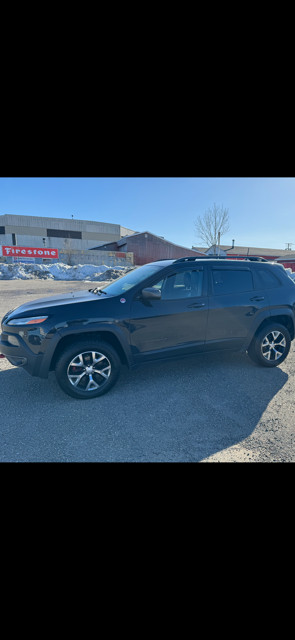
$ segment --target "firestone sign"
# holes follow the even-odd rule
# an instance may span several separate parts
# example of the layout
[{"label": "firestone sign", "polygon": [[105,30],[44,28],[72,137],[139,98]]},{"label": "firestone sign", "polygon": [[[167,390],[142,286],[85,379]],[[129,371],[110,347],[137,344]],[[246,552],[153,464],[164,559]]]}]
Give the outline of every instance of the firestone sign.
[{"label": "firestone sign", "polygon": [[54,259],[58,259],[58,249],[46,248],[25,247],[13,246],[0,246],[0,256],[2,247],[2,257],[20,257],[50,259],[50,258]]}]

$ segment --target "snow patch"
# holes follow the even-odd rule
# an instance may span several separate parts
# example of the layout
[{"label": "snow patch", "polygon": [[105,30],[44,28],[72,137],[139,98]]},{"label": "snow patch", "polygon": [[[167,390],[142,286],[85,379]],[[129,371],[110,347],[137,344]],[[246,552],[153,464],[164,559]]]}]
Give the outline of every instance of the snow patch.
[{"label": "snow patch", "polygon": [[77,265],[71,266],[61,263],[45,264],[30,264],[18,262],[9,264],[4,263],[0,263],[0,280],[31,279],[77,280],[92,281],[102,281],[113,280],[123,275],[134,267],[115,266],[115,268],[105,265]]}]

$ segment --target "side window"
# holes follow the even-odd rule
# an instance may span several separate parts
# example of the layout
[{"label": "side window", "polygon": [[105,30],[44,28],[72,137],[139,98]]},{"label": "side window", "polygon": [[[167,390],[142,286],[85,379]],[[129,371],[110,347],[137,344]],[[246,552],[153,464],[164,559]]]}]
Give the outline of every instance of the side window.
[{"label": "side window", "polygon": [[181,271],[171,274],[165,278],[153,284],[153,287],[161,290],[162,300],[178,299],[201,296],[202,295],[203,275],[203,270],[191,269],[192,270]]},{"label": "side window", "polygon": [[162,288],[164,280],[162,278],[162,280],[158,282],[155,284],[153,284],[153,288],[157,289],[158,290],[162,291]]},{"label": "side window", "polygon": [[266,289],[268,289],[275,288],[280,286],[280,282],[279,280],[273,273],[266,269],[257,269],[257,279],[259,287]]},{"label": "side window", "polygon": [[214,295],[218,295],[244,292],[253,290],[253,282],[251,270],[229,269],[213,269],[212,271],[213,291]]}]

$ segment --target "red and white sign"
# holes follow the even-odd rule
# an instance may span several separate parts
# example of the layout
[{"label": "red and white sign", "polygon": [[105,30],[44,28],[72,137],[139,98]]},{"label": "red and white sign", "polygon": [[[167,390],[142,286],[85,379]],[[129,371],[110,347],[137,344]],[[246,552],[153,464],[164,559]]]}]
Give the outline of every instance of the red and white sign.
[{"label": "red and white sign", "polygon": [[20,257],[18,258],[24,257],[48,259],[52,258],[53,259],[58,259],[58,249],[46,248],[30,247],[8,246],[3,245],[0,249],[2,248],[2,256],[5,257]]}]

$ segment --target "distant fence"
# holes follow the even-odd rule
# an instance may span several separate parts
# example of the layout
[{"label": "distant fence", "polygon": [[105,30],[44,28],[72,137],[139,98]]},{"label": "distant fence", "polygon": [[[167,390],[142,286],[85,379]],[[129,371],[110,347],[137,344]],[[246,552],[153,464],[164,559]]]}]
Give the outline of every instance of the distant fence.
[{"label": "distant fence", "polygon": [[108,266],[114,266],[118,265],[125,266],[133,265],[133,252],[127,252],[103,251],[89,250],[59,250],[59,262],[72,265],[83,264],[88,264],[99,265],[104,264]]},{"label": "distant fence", "polygon": [[[100,251],[94,250],[84,250],[66,249],[68,250],[61,249],[59,252],[59,258],[54,260],[38,258],[32,259],[33,262],[37,263],[44,263],[46,264],[60,262],[70,265],[86,264],[99,265],[105,264],[107,266],[133,266],[134,262],[133,252]],[[12,262],[14,258],[0,258],[0,262]]]}]

